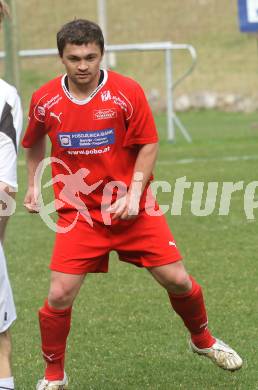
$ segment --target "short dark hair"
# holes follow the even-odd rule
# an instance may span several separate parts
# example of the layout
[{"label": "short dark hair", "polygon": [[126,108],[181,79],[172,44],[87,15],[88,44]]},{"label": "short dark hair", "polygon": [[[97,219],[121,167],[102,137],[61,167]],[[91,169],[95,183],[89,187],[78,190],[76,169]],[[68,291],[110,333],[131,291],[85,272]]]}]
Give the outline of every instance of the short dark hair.
[{"label": "short dark hair", "polygon": [[64,56],[63,55],[63,51],[67,43],[81,45],[85,44],[86,45],[90,43],[96,43],[100,48],[102,55],[104,51],[104,39],[102,31],[100,27],[95,23],[91,21],[83,19],[76,19],[63,25],[59,32],[57,34],[57,46],[60,57]]}]

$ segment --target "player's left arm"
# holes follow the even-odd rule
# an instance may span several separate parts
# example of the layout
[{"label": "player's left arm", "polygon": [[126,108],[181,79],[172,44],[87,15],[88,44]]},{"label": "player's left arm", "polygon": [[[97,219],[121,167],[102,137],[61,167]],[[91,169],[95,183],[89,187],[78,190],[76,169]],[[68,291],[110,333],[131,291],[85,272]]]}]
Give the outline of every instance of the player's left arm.
[{"label": "player's left arm", "polygon": [[110,208],[110,210],[113,214],[113,219],[118,219],[118,218],[127,220],[134,218],[138,215],[139,209],[139,203],[143,192],[151,176],[154,169],[158,153],[158,143],[153,143],[147,144],[141,146],[135,163],[134,170],[131,183],[126,197],[115,202]]},{"label": "player's left arm", "polygon": [[128,119],[126,135],[123,143],[123,147],[129,147],[138,148],[138,152],[134,167],[134,170],[128,192],[126,196],[117,200],[108,210],[113,214],[113,219],[121,218],[122,219],[130,219],[134,218],[138,215],[141,196],[150,178],[154,168],[158,151],[158,135],[154,119],[149,105],[143,90],[139,84],[134,83],[133,88],[129,94],[127,101],[130,102],[131,113]]}]

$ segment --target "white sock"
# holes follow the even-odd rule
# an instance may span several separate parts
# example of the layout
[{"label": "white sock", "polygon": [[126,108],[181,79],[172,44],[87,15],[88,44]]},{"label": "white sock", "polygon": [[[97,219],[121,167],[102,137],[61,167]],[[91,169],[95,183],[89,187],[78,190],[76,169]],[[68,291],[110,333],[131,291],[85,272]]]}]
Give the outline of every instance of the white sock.
[{"label": "white sock", "polygon": [[10,378],[0,378],[0,390],[14,390],[14,378],[12,377],[8,377]]}]

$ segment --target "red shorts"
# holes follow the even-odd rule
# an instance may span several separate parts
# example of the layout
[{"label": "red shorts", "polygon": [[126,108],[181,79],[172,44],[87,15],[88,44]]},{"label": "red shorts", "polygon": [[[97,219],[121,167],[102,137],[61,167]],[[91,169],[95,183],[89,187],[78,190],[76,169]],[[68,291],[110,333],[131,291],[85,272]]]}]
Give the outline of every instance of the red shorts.
[{"label": "red shorts", "polygon": [[[50,266],[50,270],[71,274],[82,274],[90,272],[108,272],[109,253],[113,250],[117,252],[120,260],[130,263],[140,267],[147,267],[160,266],[181,260],[181,256],[164,216],[149,216],[143,209],[136,219],[127,221],[123,220],[116,220],[110,227],[94,219],[93,228],[83,219],[79,219],[73,229],[66,233],[56,233],[56,238]],[[62,227],[70,225],[75,217],[75,213],[65,213],[59,216],[58,225]]]}]

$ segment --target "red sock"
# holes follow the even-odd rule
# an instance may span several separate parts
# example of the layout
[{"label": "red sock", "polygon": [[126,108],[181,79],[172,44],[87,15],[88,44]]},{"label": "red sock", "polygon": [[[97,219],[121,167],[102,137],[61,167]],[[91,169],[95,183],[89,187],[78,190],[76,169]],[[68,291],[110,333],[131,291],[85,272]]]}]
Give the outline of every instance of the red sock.
[{"label": "red sock", "polygon": [[215,340],[212,336],[207,327],[208,321],[206,310],[201,287],[197,283],[191,276],[192,285],[192,289],[186,293],[178,295],[172,293],[168,293],[170,300],[172,306],[175,311],[183,320],[185,325],[190,332],[192,341],[198,348],[208,348],[214,344]]},{"label": "red sock", "polygon": [[46,299],[44,306],[39,311],[39,322],[40,326],[43,356],[46,362],[45,378],[52,381],[57,380],[62,380],[64,376],[64,366],[66,343],[70,328],[71,318],[71,312],[72,308],[68,308],[63,310],[59,310],[49,306]]}]

